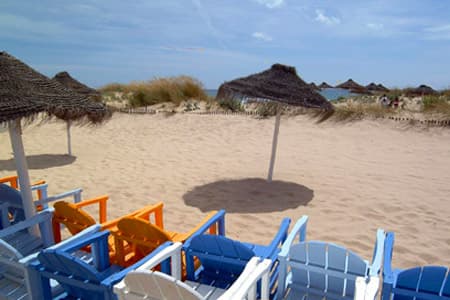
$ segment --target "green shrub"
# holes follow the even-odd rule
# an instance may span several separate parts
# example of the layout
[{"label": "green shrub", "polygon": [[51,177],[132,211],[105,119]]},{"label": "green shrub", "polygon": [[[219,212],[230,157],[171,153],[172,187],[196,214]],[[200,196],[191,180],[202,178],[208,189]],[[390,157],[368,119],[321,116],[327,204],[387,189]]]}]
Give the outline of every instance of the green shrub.
[{"label": "green shrub", "polygon": [[266,101],[268,102],[264,102],[258,103],[257,108],[257,114],[262,117],[264,117],[275,116],[280,108],[280,104],[272,101]]},{"label": "green shrub", "polygon": [[423,97],[423,108],[424,112],[435,112],[446,113],[450,112],[450,104],[448,101],[447,97],[443,96],[429,95]]},{"label": "green shrub", "polygon": [[244,111],[244,108],[240,99],[236,99],[227,98],[223,99],[219,99],[218,102],[220,107],[224,109],[229,110],[233,112],[237,112]]}]

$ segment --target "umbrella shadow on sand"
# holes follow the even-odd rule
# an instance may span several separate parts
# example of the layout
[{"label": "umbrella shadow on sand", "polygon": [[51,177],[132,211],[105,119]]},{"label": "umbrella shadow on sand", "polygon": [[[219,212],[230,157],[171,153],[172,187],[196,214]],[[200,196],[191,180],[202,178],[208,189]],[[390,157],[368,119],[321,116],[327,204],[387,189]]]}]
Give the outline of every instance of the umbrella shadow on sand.
[{"label": "umbrella shadow on sand", "polygon": [[[76,160],[75,156],[66,155],[58,154],[42,154],[38,155],[31,155],[26,157],[29,169],[45,169],[62,166],[66,165],[71,164]],[[16,166],[13,158],[6,160],[0,160],[0,169],[5,170],[12,171],[16,171]]]},{"label": "umbrella shadow on sand", "polygon": [[302,185],[293,182],[277,181],[268,182],[267,180],[259,178],[246,178],[248,179],[230,180],[223,180],[196,187],[182,196],[186,205],[197,207],[204,212],[214,210],[224,209],[228,212],[233,213],[246,213],[267,212],[282,211],[295,208],[299,206],[305,206],[314,198],[314,191]]}]

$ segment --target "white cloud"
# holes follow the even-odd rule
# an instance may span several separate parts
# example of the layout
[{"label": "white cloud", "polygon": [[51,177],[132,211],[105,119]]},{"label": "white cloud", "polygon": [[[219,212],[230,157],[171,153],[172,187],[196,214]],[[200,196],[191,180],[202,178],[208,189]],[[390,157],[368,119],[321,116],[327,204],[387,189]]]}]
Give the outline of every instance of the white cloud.
[{"label": "white cloud", "polygon": [[446,25],[435,26],[426,28],[424,29],[425,35],[425,39],[432,40],[450,40],[450,24],[446,24]]},{"label": "white cloud", "polygon": [[341,21],[339,18],[332,16],[326,16],[324,12],[321,10],[316,10],[316,16],[315,20],[321,23],[328,25],[337,25],[341,23]]},{"label": "white cloud", "polygon": [[450,32],[450,24],[446,24],[446,25],[437,26],[433,27],[429,27],[424,30],[426,31],[435,33]]},{"label": "white cloud", "polygon": [[264,5],[269,8],[271,9],[274,8],[279,7],[284,4],[284,0],[254,0],[257,2],[262,5]]},{"label": "white cloud", "polygon": [[366,26],[370,29],[378,31],[383,29],[384,27],[384,25],[380,23],[367,23]]},{"label": "white cloud", "polygon": [[272,41],[272,37],[262,32],[255,32],[251,35],[255,38],[260,40],[265,41],[267,42]]}]

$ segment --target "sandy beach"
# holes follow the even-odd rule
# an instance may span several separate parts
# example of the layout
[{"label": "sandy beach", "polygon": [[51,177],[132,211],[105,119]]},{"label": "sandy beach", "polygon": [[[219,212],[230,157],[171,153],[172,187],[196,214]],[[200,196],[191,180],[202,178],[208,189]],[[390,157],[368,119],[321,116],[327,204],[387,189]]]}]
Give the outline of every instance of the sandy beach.
[{"label": "sandy beach", "polygon": [[[241,116],[176,114],[172,116],[115,114],[109,122],[99,127],[72,127],[73,158],[67,155],[65,123],[61,122],[27,126],[24,130],[23,137],[32,180],[44,179],[48,181],[50,195],[79,187],[83,187],[83,199],[103,194],[109,194],[108,219],[115,218],[145,205],[161,201],[165,203],[165,225],[169,230],[186,231],[197,223],[208,211],[223,208],[227,210],[226,225],[227,235],[235,239],[263,243],[269,242],[275,233],[283,217],[291,217],[294,222],[303,215],[309,215],[308,238],[325,240],[345,245],[367,259],[371,258],[377,227],[396,232],[393,265],[401,268],[425,264],[450,265],[450,207],[448,200],[450,193],[450,130],[443,128],[410,127],[402,123],[390,121],[363,121],[348,123],[325,122],[318,125],[306,116],[286,117],[282,119],[273,183],[266,182],[274,123],[274,118],[261,120],[250,116]],[[0,134],[0,176],[15,174],[15,168],[8,133],[3,130]]]}]

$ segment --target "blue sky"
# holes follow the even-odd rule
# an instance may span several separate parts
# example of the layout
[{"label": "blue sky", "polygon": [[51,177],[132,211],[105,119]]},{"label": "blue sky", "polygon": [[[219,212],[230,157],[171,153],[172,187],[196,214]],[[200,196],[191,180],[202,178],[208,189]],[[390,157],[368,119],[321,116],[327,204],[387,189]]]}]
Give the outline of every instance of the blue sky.
[{"label": "blue sky", "polygon": [[50,77],[64,69],[84,83],[96,87],[112,82],[126,83],[135,80],[145,80],[163,76],[191,75],[202,81],[206,88],[216,88],[225,81],[261,71],[278,62],[296,67],[299,75],[306,81],[337,83],[351,78],[363,84],[373,81],[392,87],[415,86],[424,82],[438,89],[450,87],[450,0],[384,0],[370,1],[330,0],[326,1],[280,0],[137,0],[130,1],[116,0],[47,0],[33,1],[1,0],[0,5],[0,47]]}]

